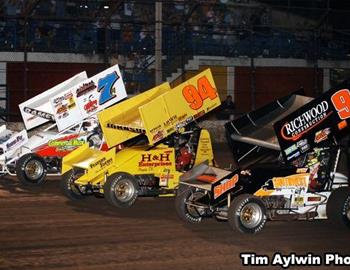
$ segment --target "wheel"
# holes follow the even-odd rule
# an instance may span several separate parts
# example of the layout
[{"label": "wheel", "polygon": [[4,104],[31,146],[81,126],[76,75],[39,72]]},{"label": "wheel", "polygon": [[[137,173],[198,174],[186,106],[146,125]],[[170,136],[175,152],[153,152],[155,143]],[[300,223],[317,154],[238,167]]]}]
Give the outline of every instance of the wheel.
[{"label": "wheel", "polygon": [[340,187],[333,191],[328,199],[328,201],[326,207],[326,212],[327,216],[330,220],[332,222],[336,225],[350,228],[350,188],[348,187]]},{"label": "wheel", "polygon": [[81,193],[77,186],[74,184],[75,180],[79,178],[82,175],[83,171],[79,172],[73,169],[65,173],[62,177],[60,184],[62,190],[64,195],[68,198],[73,201],[81,200],[85,198],[85,195]]},{"label": "wheel", "polygon": [[17,177],[22,184],[27,185],[38,185],[42,184],[45,180],[47,171],[47,166],[45,160],[39,156],[33,153],[29,153],[22,156],[17,160],[16,165],[16,173]]},{"label": "wheel", "polygon": [[242,194],[235,198],[231,204],[228,210],[228,218],[229,224],[233,230],[237,230],[243,233],[248,233],[253,234],[259,232],[264,226],[266,222],[266,209],[264,204],[261,199],[255,196],[248,194]]},{"label": "wheel", "polygon": [[188,204],[201,198],[206,195],[201,191],[199,191],[192,187],[183,185],[180,185],[175,200],[175,206],[177,214],[181,220],[191,223],[200,223],[205,213],[205,209],[196,207],[192,205]]},{"label": "wheel", "polygon": [[100,134],[96,132],[94,133],[93,133],[87,137],[87,142],[88,142],[90,147],[100,148],[98,147],[100,147],[102,143],[102,139]]},{"label": "wheel", "polygon": [[138,196],[138,192],[139,188],[138,184],[135,178],[131,175],[127,173],[116,173],[107,177],[106,183],[104,185],[104,195],[106,199],[110,204],[119,208],[127,208],[132,206],[135,202]]}]

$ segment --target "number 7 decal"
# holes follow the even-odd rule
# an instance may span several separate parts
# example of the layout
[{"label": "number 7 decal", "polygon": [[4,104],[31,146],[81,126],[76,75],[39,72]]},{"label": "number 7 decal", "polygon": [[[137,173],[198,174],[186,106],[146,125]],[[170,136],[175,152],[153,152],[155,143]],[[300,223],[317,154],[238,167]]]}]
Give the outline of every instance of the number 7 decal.
[{"label": "number 7 decal", "polygon": [[101,92],[99,100],[99,105],[101,105],[107,102],[112,99],[116,96],[115,90],[113,87],[113,86],[118,79],[120,78],[118,74],[115,72],[113,72],[111,73],[100,79],[99,78],[98,85],[98,92]]}]

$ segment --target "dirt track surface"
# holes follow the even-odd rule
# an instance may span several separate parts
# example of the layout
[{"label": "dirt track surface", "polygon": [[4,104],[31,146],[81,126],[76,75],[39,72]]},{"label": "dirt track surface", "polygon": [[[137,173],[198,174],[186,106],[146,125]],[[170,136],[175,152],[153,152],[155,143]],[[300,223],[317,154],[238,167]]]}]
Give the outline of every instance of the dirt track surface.
[{"label": "dirt track surface", "polygon": [[[275,252],[286,254],[293,252],[302,255],[310,252],[321,255],[325,252],[339,252],[344,255],[350,255],[350,230],[334,230],[327,221],[307,222],[269,222],[261,233],[256,235],[244,235],[231,231],[227,223],[213,220],[205,220],[202,224],[192,225],[182,223],[174,212],[174,198],[149,198],[139,199],[133,208],[122,210],[109,206],[105,200],[92,197],[80,202],[71,202],[60,194],[59,179],[51,179],[44,186],[24,189],[18,183],[16,179],[0,178],[0,269],[80,269],[84,270],[101,269],[248,269],[282,269],[278,267],[243,267],[239,256],[240,252],[254,252],[271,256]],[[311,269],[308,267],[295,267],[294,269]]]}]

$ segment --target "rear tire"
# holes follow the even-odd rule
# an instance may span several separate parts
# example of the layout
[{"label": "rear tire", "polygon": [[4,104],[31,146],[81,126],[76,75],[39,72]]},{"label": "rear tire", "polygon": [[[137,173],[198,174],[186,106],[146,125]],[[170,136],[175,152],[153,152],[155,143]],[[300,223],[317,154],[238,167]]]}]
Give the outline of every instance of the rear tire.
[{"label": "rear tire", "polygon": [[73,201],[75,201],[85,199],[85,195],[81,193],[77,187],[75,186],[74,181],[80,177],[81,173],[80,174],[75,171],[72,169],[64,174],[60,182],[60,185],[64,195],[69,199]]},{"label": "rear tire", "polygon": [[25,185],[33,185],[31,186],[39,185],[43,184],[46,178],[47,169],[47,165],[44,159],[41,157],[33,153],[29,153],[22,156],[17,160],[16,165],[16,173],[17,177],[22,184]]},{"label": "rear tire", "polygon": [[104,195],[106,200],[112,205],[119,208],[127,208],[132,206],[135,202],[138,196],[139,186],[136,179],[131,175],[127,173],[116,173],[107,177],[107,181],[104,185]]},{"label": "rear tire", "polygon": [[337,226],[350,228],[350,188],[348,187],[342,187],[338,188],[332,192],[329,198],[326,206],[326,210],[327,216],[332,223]]},{"label": "rear tire", "polygon": [[235,198],[232,203],[228,210],[228,219],[230,227],[234,230],[237,230],[242,233],[254,234],[260,231],[264,226],[266,222],[266,208],[264,204],[260,198],[249,194],[242,194]]},{"label": "rear tire", "polygon": [[180,184],[175,201],[175,206],[177,214],[181,220],[185,221],[186,222],[195,224],[197,223],[201,223],[204,212],[203,214],[203,209],[198,209],[194,206],[190,206],[186,203],[188,202],[203,194],[202,192],[196,192],[195,188],[189,186],[181,185]]}]

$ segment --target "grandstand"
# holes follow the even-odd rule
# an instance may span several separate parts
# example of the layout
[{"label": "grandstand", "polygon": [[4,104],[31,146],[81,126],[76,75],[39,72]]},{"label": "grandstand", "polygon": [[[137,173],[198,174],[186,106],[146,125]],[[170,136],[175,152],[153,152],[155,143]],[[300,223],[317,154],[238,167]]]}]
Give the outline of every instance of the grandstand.
[{"label": "grandstand", "polygon": [[255,0],[228,0],[160,1],[138,0],[133,1],[79,0],[5,0],[0,2],[0,95],[1,117],[6,120],[18,120],[17,104],[83,70],[87,70],[89,75],[95,74],[108,66],[117,63],[121,66],[128,93],[137,93],[148,89],[158,82],[166,80],[176,84],[207,66],[211,67],[222,98],[232,94],[238,112],[243,112],[262,105],[274,98],[303,87],[308,94],[316,95],[348,76],[350,51],[350,34],[349,30],[350,6],[346,1],[324,0]]}]

